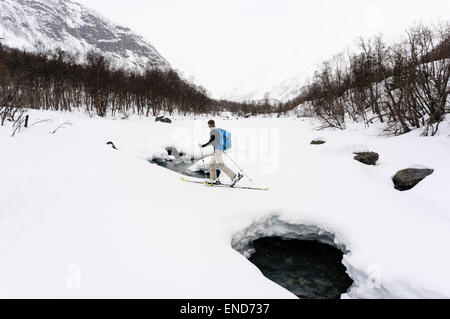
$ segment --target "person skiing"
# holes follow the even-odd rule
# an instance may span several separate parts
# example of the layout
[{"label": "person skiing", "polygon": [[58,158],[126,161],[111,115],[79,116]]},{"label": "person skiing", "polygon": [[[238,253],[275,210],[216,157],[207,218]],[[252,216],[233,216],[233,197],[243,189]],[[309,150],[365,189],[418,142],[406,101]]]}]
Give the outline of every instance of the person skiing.
[{"label": "person skiing", "polygon": [[230,178],[231,182],[231,186],[233,186],[244,176],[239,173],[235,173],[228,167],[225,164],[222,157],[223,153],[227,148],[227,145],[222,145],[223,141],[221,134],[223,130],[216,128],[214,120],[208,121],[208,126],[210,129],[210,140],[205,144],[198,144],[201,149],[210,145],[214,146],[214,153],[209,164],[210,178],[206,182],[209,184],[220,184],[219,178],[217,177],[216,168],[216,162],[218,165],[220,170],[226,174]]}]

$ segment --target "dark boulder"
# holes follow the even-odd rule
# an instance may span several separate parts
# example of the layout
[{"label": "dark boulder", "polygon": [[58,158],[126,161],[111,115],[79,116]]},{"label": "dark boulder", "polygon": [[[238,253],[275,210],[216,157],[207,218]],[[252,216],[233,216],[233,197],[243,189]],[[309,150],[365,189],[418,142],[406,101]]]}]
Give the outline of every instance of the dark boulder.
[{"label": "dark boulder", "polygon": [[402,170],[397,172],[393,179],[395,189],[402,191],[410,190],[426,177],[432,174],[435,171],[432,169],[419,169],[410,168]]},{"label": "dark boulder", "polygon": [[171,119],[163,116],[160,116],[155,118],[155,122],[171,123],[172,123]]},{"label": "dark boulder", "polygon": [[181,159],[181,157],[183,154],[179,152],[178,151],[175,147],[166,147],[165,149],[170,157],[172,154],[175,158],[176,159]]},{"label": "dark boulder", "polygon": [[364,164],[369,165],[375,165],[379,158],[379,154],[375,152],[357,152],[355,157],[353,158],[356,160]]},{"label": "dark boulder", "polygon": [[312,142],[311,140],[311,145],[321,145],[326,143],[325,141],[321,140],[313,140]]},{"label": "dark boulder", "polygon": [[112,141],[108,141],[106,144],[111,146],[113,149],[118,150]]}]

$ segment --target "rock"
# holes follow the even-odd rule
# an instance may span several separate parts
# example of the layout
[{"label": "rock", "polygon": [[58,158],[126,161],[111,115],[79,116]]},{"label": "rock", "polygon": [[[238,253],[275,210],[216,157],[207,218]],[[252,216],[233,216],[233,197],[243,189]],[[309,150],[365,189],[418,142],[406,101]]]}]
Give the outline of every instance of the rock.
[{"label": "rock", "polygon": [[311,143],[311,145],[319,145],[324,144],[327,142],[320,140],[313,140]]},{"label": "rock", "polygon": [[175,158],[176,159],[181,159],[182,153],[181,155],[175,147],[166,147],[165,149],[170,157],[172,154]]},{"label": "rock", "polygon": [[171,123],[172,123],[171,119],[163,116],[160,116],[155,118],[155,122]]},{"label": "rock", "polygon": [[356,160],[364,164],[369,165],[375,165],[379,158],[379,154],[375,152],[357,152],[355,157],[353,158]]},{"label": "rock", "polygon": [[248,118],[253,115],[251,114],[246,114],[245,113],[244,118]]},{"label": "rock", "polygon": [[394,185],[396,190],[405,191],[411,189],[415,186],[426,177],[432,174],[435,171],[432,169],[423,169],[407,168],[409,169],[399,170],[393,178]]},{"label": "rock", "polygon": [[114,144],[113,142],[109,141],[105,144],[110,145],[111,145],[112,148],[116,150],[118,150]]}]

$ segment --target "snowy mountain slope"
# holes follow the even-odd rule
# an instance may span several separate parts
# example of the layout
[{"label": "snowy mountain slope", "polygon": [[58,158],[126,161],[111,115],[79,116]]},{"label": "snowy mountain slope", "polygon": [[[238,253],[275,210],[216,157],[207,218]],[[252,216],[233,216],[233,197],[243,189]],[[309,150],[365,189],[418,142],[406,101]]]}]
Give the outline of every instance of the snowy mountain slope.
[{"label": "snowy mountain slope", "polygon": [[271,100],[276,100],[280,102],[285,102],[300,95],[301,83],[302,83],[301,76],[293,76],[275,84],[270,81],[261,80],[257,78],[253,78],[243,83],[230,92],[223,95],[224,99],[235,101],[259,101],[265,99],[266,95]]},{"label": "snowy mountain slope", "polygon": [[92,49],[96,50],[111,58],[120,66],[142,69],[147,65],[162,67],[170,67],[169,63],[164,59],[152,45],[140,36],[134,33],[128,28],[116,25],[92,10],[71,0],[0,0],[0,38],[4,38],[3,43],[11,47],[33,50],[38,42],[46,49],[52,49],[58,47],[70,52],[83,54]]},{"label": "snowy mountain slope", "polygon": [[300,94],[300,90],[304,84],[305,79],[305,75],[295,70],[295,68],[291,69],[281,65],[277,65],[275,66],[270,66],[255,73],[230,91],[223,94],[222,98],[235,101],[249,101],[254,100],[256,101],[264,99],[266,95],[272,100],[276,100],[283,102],[294,98]]},{"label": "snowy mountain slope", "polygon": [[[259,222],[276,215],[290,225],[314,225],[336,235],[335,243],[347,247],[343,262],[355,283],[343,297],[364,298],[387,298],[450,297],[450,256],[446,253],[450,239],[450,199],[447,186],[450,173],[450,121],[444,121],[439,136],[423,138],[418,130],[398,137],[382,138],[376,136],[380,127],[365,128],[357,123],[349,129],[315,131],[318,122],[292,118],[268,119],[259,118],[223,121],[217,118],[218,125],[227,128],[233,135],[233,148],[230,154],[257,183],[272,187],[269,192],[253,192],[212,188],[180,182],[179,175],[158,166],[149,164],[145,159],[172,145],[186,152],[199,152],[195,144],[207,138],[206,118],[199,120],[175,118],[173,124],[155,123],[154,119],[133,117],[128,120],[92,118],[82,114],[32,111],[30,123],[46,119],[10,138],[11,126],[0,127],[0,147],[4,153],[0,186],[0,297],[137,297],[178,298],[287,298],[295,296],[263,276],[260,270],[232,248],[232,240],[238,242],[240,234],[255,222],[258,227],[244,232],[248,237],[277,235],[295,237],[294,227]],[[436,169],[434,173],[408,192],[395,191],[391,178],[395,171],[415,165],[421,165]],[[367,166],[353,160],[353,151],[375,150],[381,155],[377,166]],[[328,142],[321,146],[309,145],[318,134]],[[54,134],[48,134],[65,121],[72,123]],[[104,144],[110,140],[116,144],[118,151]]]}]

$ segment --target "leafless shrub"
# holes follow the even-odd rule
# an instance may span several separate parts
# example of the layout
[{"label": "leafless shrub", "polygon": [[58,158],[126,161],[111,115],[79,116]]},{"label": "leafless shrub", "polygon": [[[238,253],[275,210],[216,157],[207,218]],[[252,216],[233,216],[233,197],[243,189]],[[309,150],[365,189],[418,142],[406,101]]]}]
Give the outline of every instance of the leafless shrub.
[{"label": "leafless shrub", "polygon": [[424,128],[423,135],[435,135],[449,107],[450,47],[450,30],[448,22],[432,27],[419,24],[407,30],[407,37],[398,43],[387,45],[380,36],[367,40],[359,39],[359,52],[339,55],[324,63],[298,97],[286,103],[284,109],[290,109],[301,103],[309,102],[313,106],[314,114],[324,122],[323,127],[345,128],[345,120],[362,121],[368,126],[376,120],[385,123],[386,133],[396,135],[408,132],[416,128]]}]

